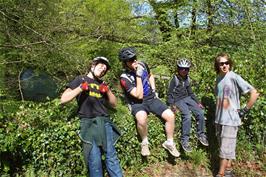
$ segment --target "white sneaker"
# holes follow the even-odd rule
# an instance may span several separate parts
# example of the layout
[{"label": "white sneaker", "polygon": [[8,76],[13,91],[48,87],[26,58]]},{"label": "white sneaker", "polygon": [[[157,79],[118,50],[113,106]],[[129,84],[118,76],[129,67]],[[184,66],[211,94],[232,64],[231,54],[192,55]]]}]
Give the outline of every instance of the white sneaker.
[{"label": "white sneaker", "polygon": [[171,144],[168,144],[166,140],[162,145],[165,149],[169,151],[171,155],[173,155],[175,157],[179,157],[180,155],[179,151],[176,149],[175,143]]},{"label": "white sneaker", "polygon": [[149,147],[149,143],[141,143],[141,155],[144,156],[149,156],[150,154]]}]

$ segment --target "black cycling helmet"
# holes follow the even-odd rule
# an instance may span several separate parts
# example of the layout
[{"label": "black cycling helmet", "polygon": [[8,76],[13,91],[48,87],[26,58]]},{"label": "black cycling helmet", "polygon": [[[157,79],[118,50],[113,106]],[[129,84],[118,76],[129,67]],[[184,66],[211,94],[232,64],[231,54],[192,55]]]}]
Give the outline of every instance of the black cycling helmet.
[{"label": "black cycling helmet", "polygon": [[99,56],[101,57],[97,57],[93,59],[92,63],[96,65],[99,63],[103,63],[107,66],[107,70],[109,70],[111,68],[109,60],[105,57]]},{"label": "black cycling helmet", "polygon": [[126,48],[122,48],[119,53],[119,57],[120,61],[125,62],[126,62],[135,58],[136,56],[136,52],[134,48],[130,47]]},{"label": "black cycling helmet", "polygon": [[184,58],[180,58],[182,59],[177,60],[177,67],[182,68],[190,68],[191,64],[191,63],[188,59]]}]

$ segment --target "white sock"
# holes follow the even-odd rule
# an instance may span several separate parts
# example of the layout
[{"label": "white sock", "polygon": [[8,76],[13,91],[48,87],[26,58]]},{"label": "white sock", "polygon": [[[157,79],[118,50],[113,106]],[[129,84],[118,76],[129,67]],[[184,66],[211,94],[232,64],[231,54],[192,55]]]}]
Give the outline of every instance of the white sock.
[{"label": "white sock", "polygon": [[174,143],[173,138],[169,138],[168,140],[167,138],[167,144],[169,144],[173,145]]},{"label": "white sock", "polygon": [[148,142],[148,137],[144,137],[146,138],[143,138],[142,143],[143,144],[147,144]]}]

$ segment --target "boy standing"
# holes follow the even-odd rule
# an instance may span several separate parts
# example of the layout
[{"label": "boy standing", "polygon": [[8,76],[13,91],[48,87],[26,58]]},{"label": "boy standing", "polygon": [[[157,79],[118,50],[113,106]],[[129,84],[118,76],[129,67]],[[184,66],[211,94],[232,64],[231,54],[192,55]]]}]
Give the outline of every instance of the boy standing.
[{"label": "boy standing", "polygon": [[94,177],[101,177],[104,175],[102,165],[102,155],[105,154],[105,160],[106,168],[110,177],[123,177],[122,170],[119,163],[114,145],[117,138],[120,134],[118,130],[109,118],[107,107],[108,103],[111,107],[115,107],[117,103],[117,99],[107,85],[100,78],[104,76],[110,68],[110,65],[108,59],[104,57],[97,57],[93,59],[88,75],[82,76],[78,76],[73,81],[68,84],[67,89],[63,93],[61,97],[61,103],[64,104],[76,98],[78,105],[78,115],[80,118],[80,137],[82,141],[84,158],[89,172],[89,176]]},{"label": "boy standing", "polygon": [[[216,58],[214,64],[215,70],[217,74],[215,90],[216,98],[216,114],[215,119],[217,136],[220,144],[220,166],[219,171],[216,177],[231,176],[232,171],[231,162],[235,157],[236,144],[238,127],[241,125],[241,120],[249,111],[256,101],[259,95],[254,87],[247,82],[239,75],[232,71],[232,61],[227,53],[220,53]],[[249,93],[250,97],[247,103],[243,109],[240,109],[240,93]]]}]

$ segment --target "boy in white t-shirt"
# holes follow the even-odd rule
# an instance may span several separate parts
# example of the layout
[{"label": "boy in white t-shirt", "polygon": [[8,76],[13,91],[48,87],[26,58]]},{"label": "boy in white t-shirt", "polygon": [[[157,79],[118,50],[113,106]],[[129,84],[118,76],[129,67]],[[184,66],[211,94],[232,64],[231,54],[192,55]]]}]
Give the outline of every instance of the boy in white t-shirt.
[{"label": "boy in white t-shirt", "polygon": [[[239,75],[232,71],[232,61],[229,56],[229,55],[225,53],[221,53],[216,57],[214,65],[217,74],[215,90],[216,100],[216,112],[215,117],[216,131],[220,145],[220,166],[219,171],[216,177],[227,176],[231,176],[232,171],[231,162],[232,159],[235,159],[235,154],[237,134],[238,128],[241,124],[241,120],[249,111],[256,101],[259,95],[256,89],[247,82]],[[242,92],[244,94],[249,93],[250,97],[246,105],[243,109],[240,109],[240,95]]]}]

